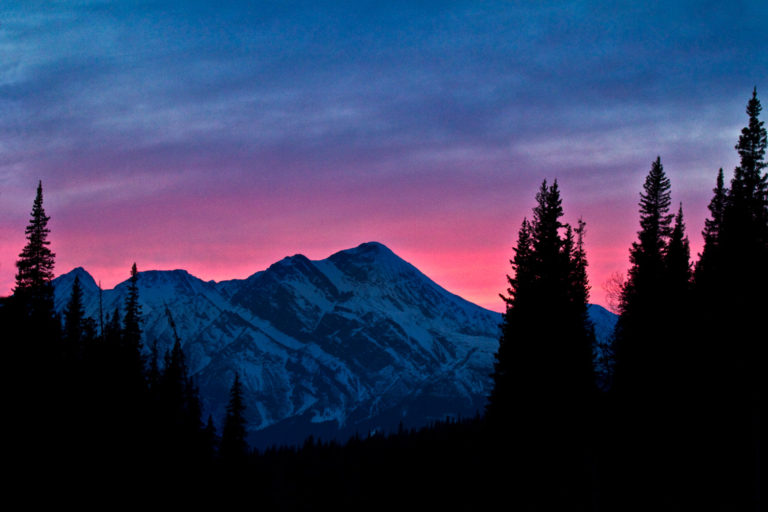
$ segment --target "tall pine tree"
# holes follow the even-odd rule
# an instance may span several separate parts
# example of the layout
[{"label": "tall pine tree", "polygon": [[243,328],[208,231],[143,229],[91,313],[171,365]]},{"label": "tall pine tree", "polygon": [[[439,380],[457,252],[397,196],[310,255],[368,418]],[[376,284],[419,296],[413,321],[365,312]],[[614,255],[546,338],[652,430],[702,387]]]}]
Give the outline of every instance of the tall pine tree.
[{"label": "tall pine tree", "polygon": [[243,390],[239,375],[237,372],[230,390],[230,397],[226,409],[226,414],[222,430],[219,455],[222,461],[228,465],[237,465],[245,463],[248,453],[248,447],[246,437],[246,420],[244,415],[245,407],[243,396]]},{"label": "tall pine tree", "polygon": [[631,265],[621,298],[620,313],[615,335],[616,364],[614,380],[616,389],[625,396],[637,397],[655,393],[651,388],[658,388],[659,383],[649,370],[665,351],[659,336],[665,328],[660,321],[666,288],[665,256],[672,231],[672,222],[674,215],[669,213],[671,201],[671,184],[664,171],[659,156],[653,163],[644,183],[640,201],[640,229],[637,242],[633,242],[630,252]]},{"label": "tall pine tree", "polygon": [[768,308],[768,181],[765,158],[768,139],[763,121],[759,118],[762,108],[755,89],[745,108],[749,123],[742,130],[736,147],[740,161],[734,172],[728,190],[724,187],[720,174],[710,206],[711,217],[705,227],[705,247],[696,272],[695,286],[698,310],[696,331],[700,339],[700,357],[702,370],[698,380],[701,387],[701,424],[716,442],[709,445],[713,483],[724,494],[721,499],[733,503],[734,508],[759,508],[760,501],[762,452],[765,442],[765,427],[768,354],[763,317]]},{"label": "tall pine tree", "polygon": [[17,270],[13,295],[0,306],[6,363],[5,371],[8,381],[15,384],[24,383],[18,390],[8,393],[10,414],[13,428],[19,428],[11,436],[14,440],[11,452],[20,452],[24,463],[44,456],[53,457],[60,449],[55,440],[62,424],[50,419],[65,418],[64,401],[68,398],[59,383],[68,370],[62,364],[64,352],[61,342],[61,327],[54,310],[53,289],[52,285],[55,254],[50,249],[48,222],[51,218],[44,211],[42,181],[39,181],[28,225],[25,230],[26,242],[16,263]]},{"label": "tall pine tree", "polygon": [[27,241],[16,263],[17,273],[15,277],[14,302],[22,318],[30,322],[23,328],[24,336],[54,344],[59,335],[58,323],[55,319],[52,285],[55,255],[50,248],[48,223],[50,219],[43,208],[43,197],[42,182],[39,181],[29,223],[25,230]]},{"label": "tall pine tree", "polygon": [[83,337],[85,314],[83,308],[83,295],[78,276],[75,276],[73,283],[70,299],[64,311],[64,338],[67,345],[67,351],[72,355],[77,354],[81,348]]},{"label": "tall pine tree", "polygon": [[678,502],[682,495],[680,490],[670,488],[685,459],[686,440],[684,434],[686,402],[690,368],[690,328],[688,324],[689,294],[691,274],[689,242],[685,233],[682,204],[676,215],[670,212],[671,198],[671,185],[658,156],[645,179],[639,204],[640,231],[630,250],[630,269],[621,296],[620,315],[615,332],[615,369],[612,393],[615,399],[617,454],[615,470],[621,495],[647,499],[637,506],[647,507],[664,499]]},{"label": "tall pine tree", "polygon": [[27,293],[48,295],[53,277],[54,260],[55,254],[49,249],[50,242],[47,238],[50,231],[47,225],[50,219],[46,214],[43,205],[42,181],[40,181],[37,188],[36,197],[33,204],[30,221],[25,231],[27,243],[20,254],[16,264],[18,270],[16,277],[15,293]]},{"label": "tall pine tree", "polygon": [[576,231],[560,221],[563,214],[560,192],[556,181],[549,187],[545,180],[538,191],[532,221],[524,220],[520,229],[514,257],[511,261],[514,274],[508,277],[508,295],[502,297],[506,304],[493,374],[494,384],[487,409],[487,419],[503,452],[511,459],[521,481],[533,485],[521,484],[522,502],[539,499],[544,490],[537,486],[547,481],[560,488],[582,485],[583,451],[586,447],[586,435],[595,386],[592,355],[594,344],[594,329],[587,315],[589,288],[586,273],[587,265],[583,242],[586,227],[581,220]]}]

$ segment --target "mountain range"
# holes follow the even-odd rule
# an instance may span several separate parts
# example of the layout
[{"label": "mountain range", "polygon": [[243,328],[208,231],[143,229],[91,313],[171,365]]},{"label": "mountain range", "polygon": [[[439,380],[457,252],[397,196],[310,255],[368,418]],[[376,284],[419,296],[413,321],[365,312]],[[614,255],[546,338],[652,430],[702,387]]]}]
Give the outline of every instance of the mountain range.
[{"label": "mountain range", "polygon": [[[472,416],[482,411],[492,384],[491,377],[502,315],[482,308],[442,288],[379,242],[370,242],[314,262],[302,255],[290,256],[243,280],[203,281],[183,270],[139,272],[138,281],[145,349],[156,341],[161,354],[171,346],[173,337],[165,309],[171,312],[187,358],[188,368],[198,384],[204,409],[220,428],[234,374],[239,374],[244,388],[250,443],[256,447],[300,442],[310,434],[316,437],[344,439],[352,434],[406,427],[418,427],[445,417]],[[99,289],[93,278],[81,267],[54,279],[56,310],[63,313],[76,276],[81,284],[86,315],[99,318]],[[102,293],[102,310],[109,315],[123,307],[128,288],[128,280]],[[600,342],[611,332],[616,316],[593,304],[590,311]]]}]

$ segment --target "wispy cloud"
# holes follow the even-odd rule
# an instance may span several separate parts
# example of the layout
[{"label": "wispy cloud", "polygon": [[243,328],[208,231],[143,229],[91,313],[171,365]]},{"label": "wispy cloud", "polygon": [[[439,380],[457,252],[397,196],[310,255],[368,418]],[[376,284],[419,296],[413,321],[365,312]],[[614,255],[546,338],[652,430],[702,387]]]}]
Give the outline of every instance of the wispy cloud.
[{"label": "wispy cloud", "polygon": [[[475,246],[478,261],[463,273],[487,284],[485,273],[503,274],[520,218],[529,213],[536,185],[545,177],[562,179],[568,206],[598,216],[588,220],[595,254],[604,262],[611,249],[620,263],[627,253],[610,234],[632,223],[593,205],[636,198],[641,176],[658,153],[667,164],[675,190],[697,214],[688,218],[692,232],[701,224],[716,168],[733,166],[735,137],[743,121],[743,106],[753,85],[766,90],[766,3],[624,2],[611,7],[595,2],[561,2],[544,6],[503,2],[394,2],[229,2],[214,6],[205,1],[120,1],[5,2],[0,17],[0,206],[3,232],[22,228],[37,180],[44,179],[47,200],[55,213],[60,270],[93,262],[102,268],[120,251],[160,262],[177,257],[203,270],[248,253],[248,265],[266,264],[305,243],[320,256],[364,240],[385,237],[429,267],[455,291],[473,288],[445,265],[431,264],[428,247],[465,254],[439,261],[467,261],[466,252]],[[0,288],[8,290],[19,241],[0,247]],[[596,279],[607,270],[603,263],[589,267]],[[270,247],[254,257],[253,246]],[[500,290],[487,289],[490,302]],[[455,229],[435,229],[441,222]]]}]

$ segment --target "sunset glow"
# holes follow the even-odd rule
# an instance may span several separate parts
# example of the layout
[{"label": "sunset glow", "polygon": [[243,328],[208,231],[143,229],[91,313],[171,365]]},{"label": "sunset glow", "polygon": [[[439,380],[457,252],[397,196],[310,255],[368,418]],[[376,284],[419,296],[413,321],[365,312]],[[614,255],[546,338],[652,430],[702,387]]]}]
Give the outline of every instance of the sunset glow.
[{"label": "sunset glow", "polygon": [[134,260],[141,270],[183,268],[205,280],[243,278],[297,252],[315,260],[374,239],[382,243],[450,291],[487,308],[500,311],[517,231],[524,216],[530,216],[540,181],[559,181],[566,222],[587,221],[586,243],[593,303],[606,303],[602,284],[610,274],[628,268],[628,251],[638,228],[637,204],[645,175],[658,154],[672,183],[672,204],[683,203],[693,259],[702,246],[701,233],[718,167],[729,177],[738,160],[734,147],[746,119],[743,109],[755,85],[761,98],[767,98],[768,3],[751,2],[738,6],[677,2],[670,8],[633,1],[606,11],[589,2],[561,8],[522,7],[506,2],[422,4],[233,2],[211,8],[195,3],[158,2],[142,7],[84,2],[31,3],[11,1],[0,17],[0,181],[0,295],[9,294],[38,180],[42,180],[58,275],[81,265],[108,289],[127,278]]}]

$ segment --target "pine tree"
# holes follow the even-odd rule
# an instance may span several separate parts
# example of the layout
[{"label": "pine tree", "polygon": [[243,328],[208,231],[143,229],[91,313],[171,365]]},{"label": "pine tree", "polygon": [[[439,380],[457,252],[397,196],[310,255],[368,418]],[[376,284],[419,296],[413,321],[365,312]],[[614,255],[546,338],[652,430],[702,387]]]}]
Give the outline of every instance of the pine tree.
[{"label": "pine tree", "polygon": [[672,232],[671,225],[674,215],[669,213],[671,184],[665,174],[658,156],[645,180],[640,202],[640,229],[637,242],[633,242],[630,252],[631,265],[621,298],[620,313],[615,335],[616,364],[614,380],[616,388],[625,394],[637,395],[650,391],[651,387],[658,385],[650,371],[665,347],[660,346],[659,333],[665,328],[658,323],[665,292],[665,255]]},{"label": "pine tree", "polygon": [[720,168],[717,176],[715,188],[713,190],[713,196],[708,206],[710,213],[710,218],[705,220],[705,225],[702,235],[704,242],[704,246],[702,251],[696,264],[695,273],[695,280],[700,292],[703,288],[703,281],[712,276],[713,272],[709,272],[710,268],[715,269],[722,267],[719,247],[720,241],[720,234],[723,223],[723,217],[728,194],[728,190],[724,185],[724,180],[723,169]]},{"label": "pine tree", "polygon": [[689,392],[692,368],[691,357],[696,348],[690,343],[691,291],[691,281],[692,277],[689,240],[685,233],[682,204],[680,204],[668,244],[664,253],[664,268],[663,283],[664,289],[658,311],[658,325],[665,330],[658,335],[664,344],[664,352],[657,355],[656,361],[659,379],[666,388],[659,398],[661,402],[666,402],[661,406],[668,408],[666,414],[680,420],[677,416],[682,409],[680,403]]},{"label": "pine tree", "polygon": [[683,496],[674,481],[680,482],[681,468],[686,458],[682,453],[688,450],[689,442],[684,433],[687,429],[691,345],[689,331],[690,252],[681,204],[676,215],[670,213],[671,185],[657,156],[644,183],[639,205],[640,231],[630,250],[631,265],[621,298],[620,315],[615,332],[615,370],[612,394],[616,401],[615,415],[617,440],[616,471],[627,479],[620,483],[620,494],[627,496],[643,495],[642,506],[647,507],[661,499],[677,501]]},{"label": "pine tree", "polygon": [[83,295],[78,276],[75,276],[72,288],[71,296],[64,313],[64,337],[68,347],[69,354],[76,354],[81,348],[83,340],[85,315],[83,308]]},{"label": "pine tree", "polygon": [[532,256],[532,241],[531,226],[527,219],[523,219],[518,235],[517,245],[514,250],[515,254],[510,263],[513,270],[512,275],[507,275],[508,286],[507,295],[499,295],[506,304],[506,309],[501,327],[501,335],[498,350],[495,356],[493,379],[494,383],[486,409],[487,419],[494,425],[506,425],[510,423],[512,415],[512,409],[510,405],[510,390],[515,384],[511,381],[517,374],[514,363],[522,360],[523,356],[517,359],[512,351],[515,337],[511,327],[515,325],[525,325],[517,320],[526,317],[526,303],[525,298],[533,281],[530,268]]},{"label": "pine tree", "polygon": [[147,377],[147,383],[149,390],[155,394],[159,393],[159,388],[161,380],[161,375],[159,363],[159,352],[157,340],[154,340],[150,347],[150,352],[149,365]]},{"label": "pine tree", "polygon": [[28,326],[19,328],[25,333],[22,335],[54,346],[59,333],[59,325],[55,318],[52,284],[55,254],[50,250],[48,236],[50,232],[48,225],[50,217],[46,215],[43,205],[42,181],[38,185],[29,223],[25,230],[27,242],[16,263],[18,272],[15,277],[14,304],[22,318],[28,320]]},{"label": "pine tree", "polygon": [[125,313],[123,319],[123,329],[122,340],[128,351],[141,353],[142,346],[141,341],[141,307],[139,303],[138,280],[138,274],[136,265],[134,262],[131,269],[131,276],[128,289],[128,293],[125,300]]},{"label": "pine tree", "polygon": [[685,232],[682,204],[680,204],[678,212],[675,218],[675,223],[667,246],[664,255],[664,261],[667,284],[671,292],[667,297],[672,306],[683,306],[687,301],[692,276],[690,260],[690,244]]},{"label": "pine tree", "polygon": [[[515,401],[533,396],[538,403],[541,393],[557,400],[574,399],[573,392],[582,399],[590,394],[594,386],[592,360],[593,327],[587,315],[589,288],[586,273],[587,265],[583,242],[585,223],[580,220],[574,238],[574,230],[560,221],[563,214],[562,203],[557,182],[548,188],[545,180],[536,196],[537,204],[532,222],[524,220],[520,229],[514,259],[510,261],[515,274],[508,278],[508,296],[501,296],[506,303],[499,349],[496,356],[493,391],[489,400],[488,417],[508,418],[515,408]],[[513,392],[518,398],[503,397]],[[552,322],[551,318],[558,318],[559,322]],[[565,235],[559,233],[565,227]]]},{"label": "pine tree", "polygon": [[733,215],[742,214],[745,218],[733,220],[744,220],[749,217],[758,224],[764,224],[768,212],[766,203],[768,191],[768,176],[761,173],[767,164],[764,160],[768,138],[764,124],[759,118],[762,108],[754,88],[752,97],[747,104],[746,112],[749,118],[748,125],[743,128],[738,142],[735,148],[738,152],[740,157],[740,165],[735,168],[729,196],[729,207],[726,211],[726,219],[730,210]]},{"label": "pine tree", "polygon": [[141,341],[142,331],[141,326],[142,316],[141,305],[139,304],[138,275],[136,264],[134,262],[131,269],[131,276],[124,305],[125,312],[123,316],[123,328],[120,336],[119,355],[126,381],[126,385],[133,388],[132,393],[139,393],[143,391],[146,385],[145,376],[145,364]]},{"label": "pine tree", "polygon": [[220,446],[220,457],[223,462],[227,464],[241,464],[245,462],[248,452],[248,447],[246,439],[246,420],[244,414],[245,408],[242,385],[238,374],[236,372],[234,381],[230,390],[230,396],[223,425]]},{"label": "pine tree", "polygon": [[[768,177],[766,170],[765,154],[768,140],[764,124],[759,118],[762,108],[755,89],[746,109],[748,120],[735,147],[741,158],[726,191],[719,181],[710,208],[712,216],[707,225],[704,251],[696,273],[696,291],[699,310],[697,329],[700,338],[702,371],[699,380],[702,390],[702,422],[719,441],[712,446],[713,470],[720,486],[739,498],[741,509],[753,508],[759,503],[761,451],[765,441],[762,426],[766,412],[766,401],[768,353],[762,318],[768,309]],[[721,472],[720,467],[732,468],[727,472]]]},{"label": "pine tree", "polygon": [[[508,277],[508,295],[502,297],[506,304],[493,374],[494,386],[489,399],[486,418],[505,456],[515,458],[514,466],[522,480],[538,485],[553,478],[560,478],[563,485],[577,485],[581,480],[582,457],[595,385],[593,363],[594,329],[587,315],[588,286],[584,245],[585,225],[581,220],[576,230],[561,222],[563,212],[559,189],[556,181],[549,187],[544,180],[538,192],[532,221],[523,220],[512,264],[514,275]],[[524,483],[521,494],[532,498],[543,489],[527,489]]]},{"label": "pine tree", "polygon": [[33,206],[30,222],[25,230],[27,243],[22,251],[16,264],[18,271],[16,275],[16,283],[14,293],[25,293],[48,295],[53,277],[54,260],[55,254],[49,249],[50,242],[47,238],[50,231],[47,226],[50,217],[46,215],[43,206],[42,182],[38,184],[37,193]]},{"label": "pine tree", "polygon": [[29,222],[25,230],[26,242],[16,263],[17,270],[13,295],[0,306],[6,365],[5,371],[8,383],[25,383],[17,389],[7,393],[9,414],[13,419],[13,428],[19,427],[11,436],[14,446],[10,449],[23,454],[25,465],[31,460],[42,460],[42,456],[50,458],[63,451],[61,446],[57,446],[51,432],[62,428],[62,423],[51,422],[51,418],[64,418],[66,413],[63,403],[68,398],[66,392],[59,383],[69,369],[62,365],[64,353],[61,344],[61,324],[55,312],[52,285],[55,254],[50,249],[48,222],[51,218],[46,215],[43,205],[42,183],[39,182]]},{"label": "pine tree", "polygon": [[209,414],[206,426],[203,432],[203,445],[206,450],[204,455],[206,461],[212,461],[215,455],[217,442],[217,438],[216,429],[214,424],[212,415]]}]

